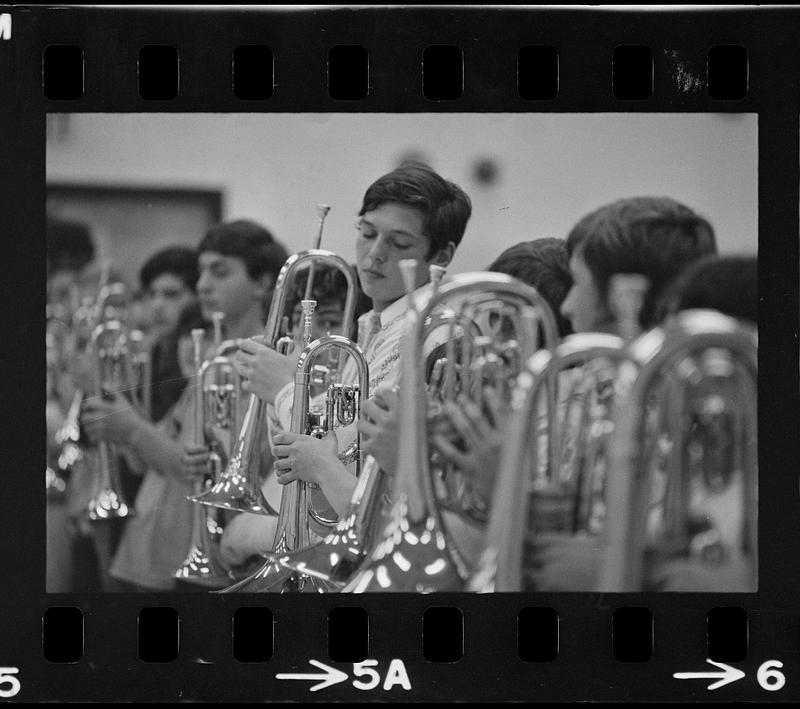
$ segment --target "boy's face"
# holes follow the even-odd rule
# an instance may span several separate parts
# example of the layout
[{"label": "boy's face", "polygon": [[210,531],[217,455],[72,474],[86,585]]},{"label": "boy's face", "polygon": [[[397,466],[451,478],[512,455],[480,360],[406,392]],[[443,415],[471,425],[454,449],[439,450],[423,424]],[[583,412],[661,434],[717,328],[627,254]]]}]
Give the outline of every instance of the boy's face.
[{"label": "boy's face", "polygon": [[615,332],[616,324],[604,299],[601,295],[594,278],[584,260],[580,251],[576,251],[570,259],[569,266],[574,281],[572,286],[561,306],[561,314],[570,321],[574,332]]},{"label": "boy's face", "polygon": [[175,327],[183,309],[195,301],[195,294],[177,274],[165,272],[153,279],[148,289],[148,296],[152,327],[160,332],[165,332]]},{"label": "boy's face", "polygon": [[198,301],[204,318],[210,320],[213,312],[222,312],[227,320],[236,322],[243,318],[252,308],[261,308],[261,300],[265,299],[266,291],[261,282],[250,278],[243,260],[237,257],[227,256],[211,251],[200,253],[198,261],[199,275],[197,286]]},{"label": "boy's face", "polygon": [[426,260],[430,247],[430,238],[423,233],[423,215],[420,210],[395,202],[387,202],[359,218],[356,248],[358,272],[363,290],[373,301],[374,308],[380,312],[405,294],[405,289],[398,262],[404,259],[416,259],[418,263],[414,287],[418,287],[428,281],[428,264],[447,265],[450,254],[444,250],[437,253],[430,260]]}]

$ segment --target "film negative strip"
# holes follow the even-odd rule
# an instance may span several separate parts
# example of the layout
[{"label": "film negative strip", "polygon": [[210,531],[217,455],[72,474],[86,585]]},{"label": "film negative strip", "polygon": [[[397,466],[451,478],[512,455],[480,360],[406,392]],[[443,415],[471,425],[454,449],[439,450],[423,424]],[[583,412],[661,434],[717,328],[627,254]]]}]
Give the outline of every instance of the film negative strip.
[{"label": "film negative strip", "polygon": [[[797,701],[800,698],[800,493],[798,327],[799,10],[792,7],[147,7],[0,6],[0,125],[4,238],[4,472],[0,515],[0,697],[8,701]],[[68,485],[48,463],[47,495],[40,474],[43,440],[50,437],[50,342],[60,337],[47,320],[48,357],[42,357],[42,315],[54,302],[52,219],[88,223],[96,247],[95,264],[110,260],[121,281],[137,284],[144,259],[171,244],[194,250],[212,224],[249,219],[266,226],[294,254],[313,245],[317,202],[331,204],[323,246],[350,262],[359,259],[355,239],[385,239],[380,224],[365,220],[396,197],[361,206],[365,190],[380,176],[409,161],[423,162],[455,182],[470,196],[473,214],[447,275],[483,272],[508,246],[549,236],[564,240],[580,219],[614,200],[654,194],[690,206],[713,226],[719,254],[757,256],[757,408],[754,395],[705,399],[705,416],[749,431],[748,446],[720,465],[706,455],[699,435],[685,446],[710,493],[702,519],[713,522],[682,534],[702,562],[681,569],[698,583],[622,584],[603,591],[572,580],[582,572],[610,577],[630,552],[585,544],[591,533],[546,545],[533,586],[495,581],[480,586],[484,556],[454,544],[452,524],[445,533],[396,537],[421,551],[399,551],[346,589],[367,592],[210,593],[206,587],[137,575],[144,546],[120,560],[126,527],[102,518],[106,508],[95,498],[94,521],[68,507]],[[527,510],[501,464],[494,498],[508,507],[483,509],[478,551],[521,556]],[[629,517],[651,522],[631,488],[609,487],[601,513],[622,542],[638,540]],[[150,570],[169,564],[175,512],[146,532]],[[130,499],[138,520],[163,505],[171,487],[144,481]],[[414,227],[389,229],[385,248],[414,255]],[[401,470],[413,470],[413,456],[428,449],[403,428]],[[504,461],[527,437],[505,431],[498,458]],[[717,378],[739,366],[710,347]],[[708,286],[746,298],[747,283]],[[439,572],[456,567],[457,582],[436,587]],[[426,542],[442,541],[438,556],[424,556]],[[578,331],[576,306],[561,309]],[[725,533],[738,538],[738,553],[725,547]],[[201,262],[201,278],[223,277]],[[732,513],[723,503],[733,494],[741,503]],[[757,411],[757,462],[754,423],[742,412]]]}]

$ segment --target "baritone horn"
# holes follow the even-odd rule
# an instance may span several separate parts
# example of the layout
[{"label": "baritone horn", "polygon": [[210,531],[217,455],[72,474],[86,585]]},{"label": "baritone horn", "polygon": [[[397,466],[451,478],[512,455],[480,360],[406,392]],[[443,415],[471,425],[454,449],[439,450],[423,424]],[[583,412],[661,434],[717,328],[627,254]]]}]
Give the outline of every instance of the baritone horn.
[{"label": "baritone horn", "polygon": [[609,514],[599,590],[614,592],[658,590],[682,591],[749,592],[757,591],[757,330],[752,326],[710,310],[687,310],[672,316],[672,321],[641,336],[631,346],[631,354],[642,370],[619,410],[608,483]]},{"label": "baritone horn", "polygon": [[[401,348],[400,431],[403,444],[400,448],[392,495],[394,506],[382,536],[361,567],[344,588],[344,592],[401,591],[422,592],[460,590],[469,573],[470,563],[452,536],[439,504],[427,442],[428,402],[422,365],[422,337],[427,319],[445,301],[458,303],[472,294],[476,299],[487,299],[486,292],[491,292],[488,302],[507,301],[517,303],[520,308],[530,307],[537,313],[550,341],[555,341],[555,323],[548,305],[534,289],[507,275],[485,272],[458,275],[442,286],[423,308],[413,298],[416,263],[404,260],[401,264],[409,300],[408,321],[409,329]],[[536,335],[530,327],[517,334],[524,353],[533,348]],[[491,318],[484,318],[483,327],[491,326]]]}]

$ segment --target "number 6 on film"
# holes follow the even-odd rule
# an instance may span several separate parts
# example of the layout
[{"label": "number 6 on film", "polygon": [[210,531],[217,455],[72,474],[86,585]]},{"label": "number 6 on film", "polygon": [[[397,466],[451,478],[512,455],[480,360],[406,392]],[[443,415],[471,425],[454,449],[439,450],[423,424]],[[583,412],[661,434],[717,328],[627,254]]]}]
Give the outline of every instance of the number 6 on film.
[{"label": "number 6 on film", "polygon": [[786,683],[785,675],[776,668],[783,668],[783,662],[776,660],[769,660],[761,665],[757,672],[757,681],[762,688],[768,691],[777,691],[783,688]]},{"label": "number 6 on film", "polygon": [[[0,667],[0,698],[9,698],[18,694],[21,688],[21,684],[15,675],[19,672],[19,668],[15,667]],[[5,689],[5,685],[10,685],[9,689]]]}]

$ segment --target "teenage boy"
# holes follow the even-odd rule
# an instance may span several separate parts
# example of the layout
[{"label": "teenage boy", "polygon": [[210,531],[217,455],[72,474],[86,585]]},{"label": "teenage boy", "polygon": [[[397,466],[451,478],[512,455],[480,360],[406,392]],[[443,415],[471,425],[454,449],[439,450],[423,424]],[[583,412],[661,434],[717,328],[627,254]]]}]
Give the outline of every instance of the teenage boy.
[{"label": "teenage boy", "polygon": [[[148,469],[134,506],[136,514],[129,521],[112,566],[112,574],[135,590],[169,590],[174,588],[173,574],[183,561],[191,543],[193,504],[185,498],[193,493],[193,476],[205,474],[208,457],[195,456],[193,404],[196,389],[189,387],[159,425],[154,425],[121,406],[107,412],[105,402],[94,400],[83,415],[89,437],[111,440],[130,447]],[[210,320],[212,312],[224,312],[226,336],[236,338],[259,334],[263,328],[264,305],[268,303],[279,271],[287,257],[286,251],[267,230],[252,222],[242,220],[214,225],[198,246],[198,274],[197,289],[200,312],[193,317],[185,313],[181,325],[181,344],[186,345],[191,327]],[[184,353],[183,364],[185,373],[192,373],[191,356]]]},{"label": "teenage boy", "polygon": [[[566,244],[574,283],[561,307],[561,314],[569,319],[575,332],[607,332],[623,335],[610,288],[611,277],[616,274],[638,274],[646,277],[648,286],[639,314],[638,328],[646,330],[656,325],[657,306],[668,284],[688,264],[716,252],[715,234],[709,222],[685,205],[667,197],[633,197],[619,200],[601,207],[583,217],[569,233]],[[578,591],[594,590],[601,556],[598,538],[553,533],[538,534],[532,545],[530,563],[536,567],[536,589],[543,591],[553,590]]]},{"label": "teenage boy", "polygon": [[569,319],[575,332],[602,331],[617,333],[617,324],[613,304],[609,298],[609,284],[613,274],[639,274],[647,277],[648,287],[639,316],[639,324],[644,330],[654,326],[656,306],[665,288],[684,266],[704,256],[715,254],[717,249],[714,232],[709,222],[681,203],[666,197],[637,197],[622,199],[601,207],[582,218],[569,233],[567,242],[573,285],[561,307],[562,314]]},{"label": "teenage boy", "polygon": [[[357,269],[362,288],[372,302],[372,309],[359,318],[358,341],[369,367],[371,392],[379,386],[392,387],[399,375],[400,340],[404,332],[407,303],[399,261],[414,258],[417,262],[414,297],[424,298],[429,295],[429,265],[448,266],[462,238],[471,212],[471,200],[457,185],[444,179],[429,167],[419,163],[407,163],[375,181],[365,193],[356,224]],[[273,431],[273,452],[278,483],[285,484],[300,479],[319,485],[325,502],[340,516],[347,507],[356,484],[355,475],[336,458],[355,439],[355,425],[338,429],[337,434],[318,439],[289,432],[296,357],[285,357],[256,342],[244,340],[234,360],[238,372],[248,380],[246,387],[274,408],[280,430]],[[343,383],[356,383],[356,368],[349,362],[342,370]],[[370,439],[370,422],[362,419],[358,424],[363,440]]]}]

